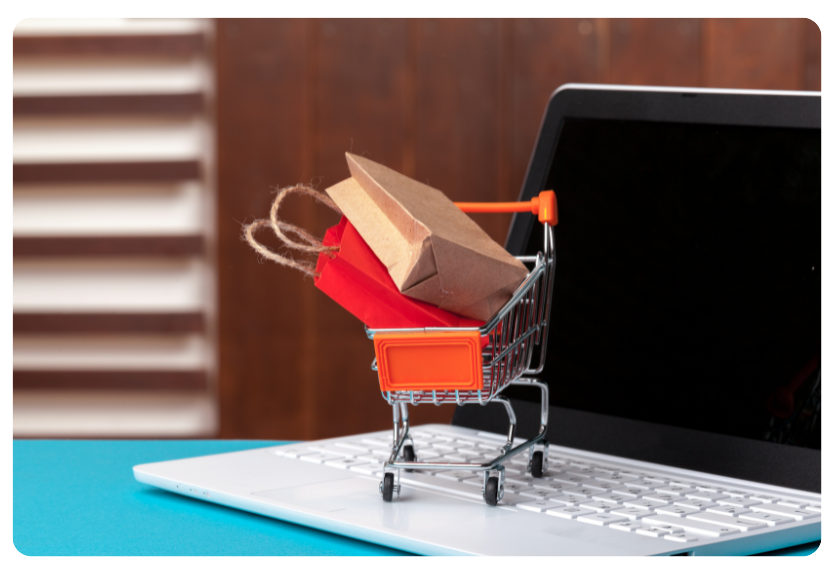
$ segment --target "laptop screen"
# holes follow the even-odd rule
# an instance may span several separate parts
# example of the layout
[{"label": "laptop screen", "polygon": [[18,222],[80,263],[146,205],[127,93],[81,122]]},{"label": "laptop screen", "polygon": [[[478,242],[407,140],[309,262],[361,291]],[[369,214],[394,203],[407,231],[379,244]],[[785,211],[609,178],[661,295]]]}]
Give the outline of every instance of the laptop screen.
[{"label": "laptop screen", "polygon": [[[557,262],[546,368],[542,376],[550,385],[551,405],[820,450],[820,297],[821,263],[820,228],[820,130],[567,118],[563,125],[545,187],[557,191],[560,219],[555,231]],[[530,235],[527,254],[541,250],[542,232],[537,224]],[[518,388],[509,395],[528,400],[536,394]]]}]

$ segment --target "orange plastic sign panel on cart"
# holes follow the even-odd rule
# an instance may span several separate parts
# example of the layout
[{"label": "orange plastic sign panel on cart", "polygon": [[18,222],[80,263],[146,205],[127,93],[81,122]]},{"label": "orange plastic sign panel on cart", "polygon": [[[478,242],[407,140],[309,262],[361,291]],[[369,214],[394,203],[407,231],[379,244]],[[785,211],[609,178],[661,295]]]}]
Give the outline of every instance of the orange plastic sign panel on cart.
[{"label": "orange plastic sign panel on cart", "polygon": [[478,331],[459,331],[448,333],[384,333],[375,335],[374,342],[379,374],[381,391],[432,390],[478,390],[483,388],[481,345],[481,339]]}]

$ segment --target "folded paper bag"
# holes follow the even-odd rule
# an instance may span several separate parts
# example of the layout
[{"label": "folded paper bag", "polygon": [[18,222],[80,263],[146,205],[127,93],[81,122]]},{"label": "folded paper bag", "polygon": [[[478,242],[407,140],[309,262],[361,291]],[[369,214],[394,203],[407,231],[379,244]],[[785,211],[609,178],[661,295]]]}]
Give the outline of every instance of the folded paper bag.
[{"label": "folded paper bag", "polygon": [[482,322],[463,318],[429,304],[401,295],[386,269],[348,220],[344,216],[339,224],[327,230],[323,240],[323,247],[340,247],[336,253],[323,252],[318,256],[314,280],[315,286],[371,328],[477,327],[482,326]]},{"label": "folded paper bag", "polygon": [[527,275],[526,267],[502,248],[440,191],[418,182],[370,160],[348,153],[346,157],[352,177],[325,190],[387,269],[399,291],[406,295],[458,314],[483,321],[489,320],[508,300]]}]

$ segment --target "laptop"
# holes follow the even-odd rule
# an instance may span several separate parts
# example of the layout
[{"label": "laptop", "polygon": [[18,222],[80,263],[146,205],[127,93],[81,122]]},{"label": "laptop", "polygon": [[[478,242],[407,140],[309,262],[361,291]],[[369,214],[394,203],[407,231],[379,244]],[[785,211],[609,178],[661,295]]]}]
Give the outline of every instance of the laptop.
[{"label": "laptop", "polygon": [[[172,492],[420,554],[522,555],[725,555],[758,553],[821,540],[820,371],[820,162],[820,93],[631,87],[571,84],[557,89],[549,100],[519,199],[528,201],[547,188],[556,191],[560,220],[554,231],[555,265],[551,323],[541,381],[549,386],[548,459],[545,471],[535,478],[526,452],[505,462],[504,496],[492,507],[484,501],[482,472],[415,470],[398,472],[399,489],[389,502],[382,499],[382,465],[391,452],[391,430],[260,449],[134,466],[136,480]],[[503,405],[457,405],[451,425],[434,424],[411,427],[415,454],[420,461],[487,461],[506,443],[509,420]],[[517,419],[517,443],[535,436],[542,421],[538,390],[512,384],[505,391]],[[531,215],[515,214],[505,246],[513,255],[532,256],[543,248],[543,232]],[[370,402],[370,410],[389,415],[387,401]]]}]

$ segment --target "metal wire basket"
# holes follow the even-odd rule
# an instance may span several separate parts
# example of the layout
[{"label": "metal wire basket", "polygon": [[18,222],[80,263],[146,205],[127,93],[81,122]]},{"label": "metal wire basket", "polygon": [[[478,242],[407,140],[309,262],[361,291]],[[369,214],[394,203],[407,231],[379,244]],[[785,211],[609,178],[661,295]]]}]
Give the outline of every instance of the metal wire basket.
[{"label": "metal wire basket", "polygon": [[[532,264],[532,269],[502,309],[481,328],[367,329],[367,336],[376,343],[376,357],[371,368],[378,372],[384,398],[393,408],[393,443],[391,455],[384,465],[384,474],[380,489],[385,502],[399,494],[401,470],[484,470],[483,500],[493,506],[503,497],[504,469],[503,462],[524,451],[529,451],[527,471],[538,478],[547,470],[548,443],[546,439],[549,400],[547,386],[531,377],[542,372],[545,361],[555,267],[553,227],[557,221],[556,199],[552,191],[544,191],[530,202],[495,204],[457,204],[466,212],[491,212],[528,211],[538,216],[544,231],[543,250],[535,255],[518,257],[524,264]],[[501,402],[508,412],[510,424],[507,441],[496,458],[480,463],[420,461],[411,438],[407,404],[487,404],[491,402]],[[537,386],[541,392],[541,415],[538,435],[513,448],[516,420],[511,404],[500,392],[512,384]],[[452,388],[424,389],[410,386],[416,376],[438,378],[442,386],[450,375],[453,386],[471,384],[472,389]],[[390,368],[388,360],[398,357],[408,364]],[[410,369],[410,378],[398,378],[397,370]]]}]

